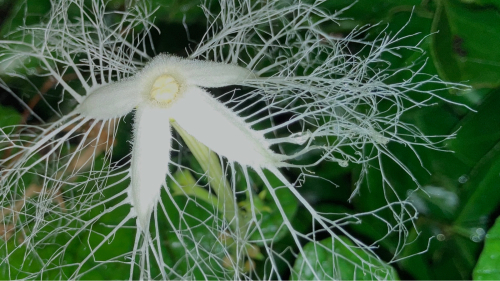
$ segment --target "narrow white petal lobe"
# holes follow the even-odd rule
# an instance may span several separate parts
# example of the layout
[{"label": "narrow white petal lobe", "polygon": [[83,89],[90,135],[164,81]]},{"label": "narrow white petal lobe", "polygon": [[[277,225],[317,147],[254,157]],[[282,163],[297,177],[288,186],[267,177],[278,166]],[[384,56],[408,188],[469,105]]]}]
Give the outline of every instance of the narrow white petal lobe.
[{"label": "narrow white petal lobe", "polygon": [[147,231],[151,215],[153,208],[160,197],[160,192],[168,171],[168,166],[170,158],[171,138],[171,132],[168,113],[165,109],[153,108],[146,106],[139,106],[135,113],[134,134],[134,141],[132,150],[131,183],[129,194],[131,198],[131,202],[137,214],[137,224],[142,230]]},{"label": "narrow white petal lobe", "polygon": [[99,120],[106,120],[121,117],[132,111],[142,100],[140,84],[134,80],[128,80],[100,86],[90,90],[92,92],[88,94],[80,105],[76,108],[76,112],[86,117]]},{"label": "narrow white petal lobe", "polygon": [[217,153],[229,159],[229,160],[238,162],[243,165],[252,166],[264,167],[277,165],[280,160],[280,156],[269,149],[269,144],[261,133],[250,128],[241,117],[237,116],[236,114],[205,91],[192,85],[175,104],[171,109],[173,118],[178,122],[181,127],[198,140]]},{"label": "narrow white petal lobe", "polygon": [[245,68],[236,65],[207,61],[187,59],[169,55],[159,55],[155,57],[141,73],[140,76],[147,77],[149,76],[154,77],[164,74],[175,74],[178,78],[182,78],[183,82],[187,85],[192,85],[209,88],[213,88],[234,85],[238,85],[243,83],[245,79],[251,78],[255,78],[256,76],[253,72]]}]

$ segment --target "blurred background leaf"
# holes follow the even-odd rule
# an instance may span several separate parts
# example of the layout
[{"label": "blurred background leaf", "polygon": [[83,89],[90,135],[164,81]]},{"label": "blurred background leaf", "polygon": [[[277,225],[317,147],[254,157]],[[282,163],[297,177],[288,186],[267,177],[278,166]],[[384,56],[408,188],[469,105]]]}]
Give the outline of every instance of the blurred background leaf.
[{"label": "blurred background leaf", "polygon": [[[293,273],[292,280],[317,280],[316,276],[321,280],[377,280],[382,279],[399,280],[398,276],[395,270],[388,265],[381,262],[375,257],[367,253],[360,249],[355,249],[354,253],[344,245],[355,246],[347,237],[342,236],[335,239],[329,238],[323,240],[319,243],[327,249],[332,249],[337,255],[335,259],[328,251],[310,242],[304,246],[304,253],[308,258],[308,260],[314,262],[315,272],[312,272],[305,263],[304,257],[301,253],[296,261],[293,268],[295,272],[300,272],[300,275]],[[357,260],[368,261],[374,265],[389,269],[390,276],[378,276],[379,271],[375,270],[370,270],[370,266],[367,264],[362,267],[357,266]],[[338,268],[342,269],[340,272]]]},{"label": "blurred background leaf", "polygon": [[474,4],[467,5],[455,0],[441,0],[438,5],[434,18],[432,32],[433,46],[432,53],[438,73],[445,79],[456,82],[464,82],[476,88],[487,88],[498,87],[500,82],[500,48],[489,48],[485,46],[500,46],[500,29],[497,25],[500,21],[500,14],[497,6],[478,6],[476,1],[466,1]]}]

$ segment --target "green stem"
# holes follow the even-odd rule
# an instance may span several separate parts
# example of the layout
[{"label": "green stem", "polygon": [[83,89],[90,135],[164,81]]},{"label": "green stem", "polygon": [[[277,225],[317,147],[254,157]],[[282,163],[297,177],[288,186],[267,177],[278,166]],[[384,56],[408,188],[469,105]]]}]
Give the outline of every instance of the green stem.
[{"label": "green stem", "polygon": [[[180,195],[185,196],[185,195],[192,196],[196,198],[200,199],[214,206],[219,210],[223,211],[224,206],[220,200],[215,196],[210,194],[207,190],[202,187],[197,185],[196,181],[188,170],[185,170],[176,172],[173,176],[176,180],[170,187],[172,188],[174,196]],[[176,184],[179,182],[180,186]]]},{"label": "green stem", "polygon": [[219,201],[218,207],[223,206],[223,213],[228,222],[232,222],[231,225],[234,225],[237,220],[234,219],[238,217],[236,202],[231,186],[227,180],[225,175],[223,172],[218,156],[206,146],[187,133],[177,122],[171,120],[172,125],[180,135],[203,169],[207,174],[210,185],[217,196]]}]

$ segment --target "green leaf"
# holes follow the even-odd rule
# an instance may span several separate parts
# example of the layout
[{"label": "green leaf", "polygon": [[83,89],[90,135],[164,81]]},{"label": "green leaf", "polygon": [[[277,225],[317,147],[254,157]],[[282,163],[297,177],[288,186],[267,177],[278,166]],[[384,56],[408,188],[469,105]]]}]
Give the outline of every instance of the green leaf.
[{"label": "green leaf", "polygon": [[[470,227],[483,227],[488,220],[488,216],[500,205],[500,193],[498,192],[500,185],[498,179],[500,171],[500,143],[494,147],[490,153],[486,155],[482,161],[478,162],[477,166],[472,171],[468,177],[470,177],[467,182],[463,187],[465,191],[461,197],[465,199],[466,204],[464,205],[460,214],[457,218],[455,224]],[[466,180],[468,176],[464,176],[464,180]]]},{"label": "green leaf", "polygon": [[431,53],[434,63],[439,74],[444,80],[461,81],[461,74],[457,71],[458,67],[458,63],[453,52],[452,36],[446,12],[443,5],[439,5],[435,13],[432,29],[433,34],[431,38]]},{"label": "green leaf", "polygon": [[0,105],[0,127],[4,134],[10,134],[14,128],[12,126],[18,125],[21,120],[21,114],[13,108],[7,107]]},{"label": "green leaf", "polygon": [[446,80],[457,82],[465,82],[475,87],[495,87],[500,85],[500,49],[490,47],[500,45],[500,30],[498,26],[500,15],[496,9],[484,9],[477,6],[461,4],[453,0],[442,0],[434,16],[432,43],[432,53],[436,67],[441,76]]},{"label": "green leaf", "polygon": [[487,153],[491,150],[500,139],[500,115],[498,108],[498,104],[500,104],[500,91],[492,91],[477,110],[477,112],[470,112],[457,126],[458,132],[455,139],[448,141],[447,146],[456,153],[456,157],[460,159],[465,163],[472,167]]},{"label": "green leaf", "polygon": [[486,236],[484,249],[480,256],[475,268],[473,272],[473,280],[500,280],[500,217],[498,217],[495,224],[488,232]]},{"label": "green leaf", "polygon": [[472,112],[461,121],[458,126],[460,129],[455,140],[448,141],[448,147],[455,152],[456,156],[471,168],[470,172],[461,176],[457,181],[463,184],[461,194],[462,206],[461,211],[456,219],[455,224],[466,227],[483,227],[483,224],[487,222],[487,217],[499,206],[500,198],[498,176],[500,172],[500,121],[500,112],[497,105],[500,104],[500,95],[497,91],[493,91],[487,98],[477,112]]},{"label": "green leaf", "polygon": [[[387,279],[394,280],[399,278],[394,268],[355,246],[348,238],[341,236],[333,240],[332,236],[317,243],[309,242],[303,248],[306,258],[314,268],[314,272],[312,272],[301,253],[295,262],[291,278],[293,280],[315,280],[319,277],[319,280],[364,280]],[[368,266],[369,262],[373,267]]]}]

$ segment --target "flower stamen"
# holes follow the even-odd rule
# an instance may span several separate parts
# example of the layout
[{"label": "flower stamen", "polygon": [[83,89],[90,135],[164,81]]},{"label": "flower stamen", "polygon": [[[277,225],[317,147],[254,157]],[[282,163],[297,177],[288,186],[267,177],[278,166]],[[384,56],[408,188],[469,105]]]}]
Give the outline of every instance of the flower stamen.
[{"label": "flower stamen", "polygon": [[151,89],[150,96],[151,94],[152,99],[162,104],[167,104],[171,102],[178,95],[180,87],[176,79],[169,75],[161,75],[155,80]]}]

